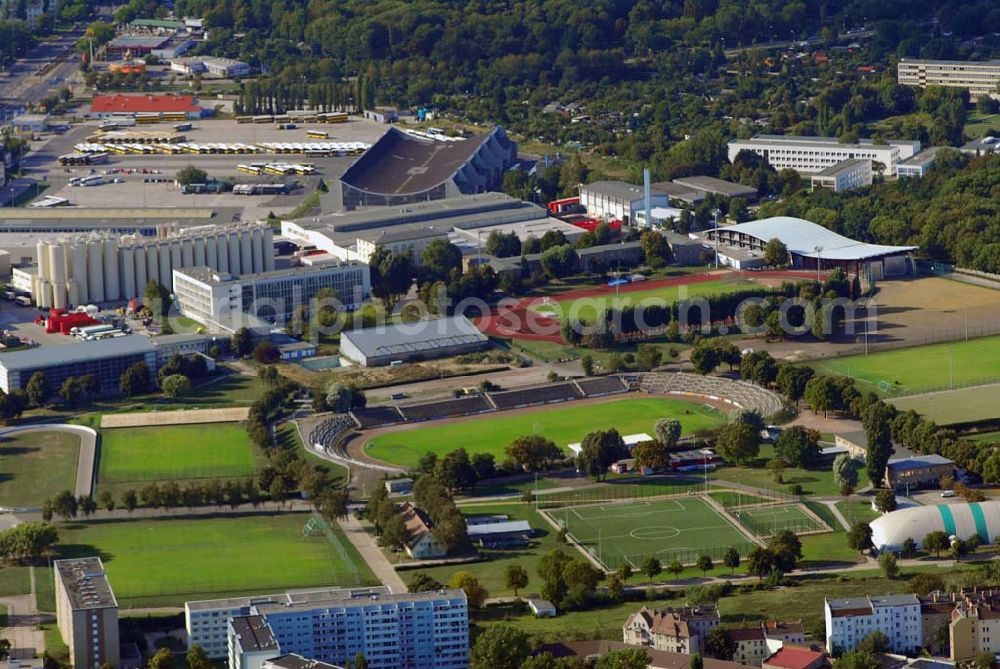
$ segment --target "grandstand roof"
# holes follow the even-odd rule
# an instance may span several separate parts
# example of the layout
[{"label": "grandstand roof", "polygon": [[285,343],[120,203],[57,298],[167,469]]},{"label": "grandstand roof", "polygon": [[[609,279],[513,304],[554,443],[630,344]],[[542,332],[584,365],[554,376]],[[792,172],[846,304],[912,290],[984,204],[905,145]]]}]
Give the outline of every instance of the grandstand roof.
[{"label": "grandstand roof", "polygon": [[415,136],[391,127],[375,144],[352,164],[341,178],[341,182],[358,189],[372,193],[399,195],[426,191],[448,180],[469,160],[492,133],[473,136],[460,141],[444,141]]},{"label": "grandstand roof", "polygon": [[808,220],[786,216],[778,216],[720,228],[720,232],[745,234],[766,243],[770,239],[777,238],[786,246],[791,253],[806,257],[847,261],[862,260],[915,251],[917,246],[892,246],[872,244],[852,240]]},{"label": "grandstand roof", "polygon": [[458,345],[487,341],[487,337],[483,334],[464,316],[457,316],[390,325],[343,332],[341,337],[346,339],[368,358],[372,358],[452,347]]}]

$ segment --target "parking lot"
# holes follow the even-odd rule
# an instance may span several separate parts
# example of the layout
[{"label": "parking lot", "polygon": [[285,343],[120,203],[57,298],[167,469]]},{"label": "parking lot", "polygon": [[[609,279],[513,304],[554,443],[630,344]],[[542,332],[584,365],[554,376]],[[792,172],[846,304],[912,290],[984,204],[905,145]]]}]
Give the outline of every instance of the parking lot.
[{"label": "parking lot", "polygon": [[13,302],[3,301],[0,305],[0,328],[11,331],[23,340],[27,339],[35,342],[42,346],[74,344],[79,342],[74,337],[55,333],[46,333],[44,327],[35,324],[34,319],[39,315],[39,311],[33,307],[22,307]]}]

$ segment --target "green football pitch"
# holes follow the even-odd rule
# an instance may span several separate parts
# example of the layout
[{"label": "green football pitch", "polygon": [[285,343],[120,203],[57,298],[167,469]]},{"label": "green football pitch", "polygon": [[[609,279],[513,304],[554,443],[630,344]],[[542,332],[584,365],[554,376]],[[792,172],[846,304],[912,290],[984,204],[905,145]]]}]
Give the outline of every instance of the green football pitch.
[{"label": "green football pitch", "polygon": [[259,461],[242,423],[218,423],[212,424],[182,425],[108,429],[101,432],[98,473],[98,487],[104,489],[110,488],[139,487],[152,481],[202,479],[214,478],[223,479],[252,476]]},{"label": "green football pitch", "polygon": [[374,577],[357,552],[337,527],[327,535],[305,536],[303,531],[310,513],[230,515],[229,516],[115,520],[71,524],[60,528],[59,558],[101,555],[121,607],[154,606],[177,606],[190,599],[282,591],[291,588],[359,585],[374,583]]},{"label": "green football pitch", "polygon": [[775,536],[779,531],[790,530],[796,533],[810,532],[827,529],[804,511],[799,505],[774,506],[737,510],[733,511],[732,515],[746,528],[757,536],[765,538]]},{"label": "green football pitch", "polygon": [[829,358],[813,363],[817,371],[850,376],[880,394],[890,396],[906,393],[922,392],[1000,380],[1000,337],[988,337],[978,339],[930,345],[837,358]]},{"label": "green football pitch", "polygon": [[553,519],[567,527],[570,534],[592,555],[610,569],[616,569],[625,561],[635,569],[640,569],[644,560],[651,556],[658,557],[664,566],[675,560],[685,564],[694,563],[700,555],[708,554],[716,561],[722,558],[728,547],[735,546],[744,556],[756,545],[700,497],[691,496],[684,498],[605,505],[569,507],[548,512]]},{"label": "green football pitch", "polygon": [[744,280],[714,280],[681,285],[662,286],[656,289],[621,292],[616,296],[613,288],[606,287],[607,293],[595,296],[560,300],[558,296],[539,301],[532,305],[531,310],[561,319],[566,315],[570,315],[579,320],[587,322],[593,321],[599,313],[611,307],[670,305],[682,299],[737,292],[757,288],[766,288],[760,284]]},{"label": "green football pitch", "polygon": [[683,434],[720,425],[726,420],[722,413],[708,406],[675,399],[642,397],[638,398],[624,398],[598,403],[556,405],[541,411],[489,414],[436,424],[406,427],[372,439],[366,446],[367,454],[384,461],[409,467],[416,466],[421,456],[431,451],[441,456],[462,446],[470,453],[491,453],[498,462],[505,460],[505,448],[519,437],[532,434],[543,435],[565,449],[568,444],[581,441],[585,435],[594,430],[615,428],[623,435],[642,433],[652,434],[656,420],[666,417],[679,419]]}]

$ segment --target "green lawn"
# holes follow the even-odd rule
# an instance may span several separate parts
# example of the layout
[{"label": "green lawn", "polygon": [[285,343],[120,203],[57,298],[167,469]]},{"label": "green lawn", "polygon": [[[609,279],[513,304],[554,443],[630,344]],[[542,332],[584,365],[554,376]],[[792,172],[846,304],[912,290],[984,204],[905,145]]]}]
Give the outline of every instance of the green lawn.
[{"label": "green lawn", "polygon": [[7,565],[0,568],[0,596],[21,595],[30,593],[30,580],[29,567],[25,566],[19,566]]},{"label": "green lawn", "polygon": [[646,339],[639,341],[618,341],[613,349],[599,350],[582,347],[575,347],[548,341],[511,340],[510,345],[514,350],[524,353],[533,358],[547,362],[581,359],[584,355],[588,355],[595,361],[595,369],[599,371],[611,369],[610,361],[613,356],[624,356],[630,353],[636,354],[639,346],[650,346],[660,351],[663,365],[675,359],[683,351],[691,346],[681,342],[671,342],[665,336]]},{"label": "green lawn", "polygon": [[870,522],[883,515],[871,508],[871,499],[865,500],[850,499],[837,502],[836,505],[846,520],[852,525],[856,522]]},{"label": "green lawn", "polygon": [[1000,114],[982,114],[977,111],[971,111],[964,127],[964,133],[971,138],[979,138],[984,136],[989,132],[1000,127]]},{"label": "green lawn", "polygon": [[995,384],[986,386],[975,386],[947,391],[890,399],[891,403],[901,411],[913,410],[930,418],[933,422],[944,425],[977,421],[1000,417],[1000,385]]},{"label": "green lawn", "polygon": [[329,536],[303,536],[303,528],[310,515],[305,513],[288,513],[278,515],[266,514],[74,523],[60,527],[59,556],[65,558],[97,555],[103,558],[121,608],[152,606],[180,606],[185,600],[279,591],[289,588],[368,584],[375,582],[371,572],[341,532],[335,528]]},{"label": "green lawn", "polygon": [[[783,470],[783,484],[776,483],[770,472],[764,467],[765,463],[775,457],[773,444],[761,444],[759,458],[750,466],[729,465],[718,468],[712,476],[721,486],[726,482],[740,483],[745,485],[788,493],[791,486],[797,484],[802,486],[803,494],[823,496],[834,496],[839,494],[838,486],[835,485],[831,467],[811,469],[789,467]],[[864,468],[859,468],[858,473],[859,480],[858,487],[864,487],[868,482]]]},{"label": "green lawn", "polygon": [[77,435],[65,432],[30,432],[21,434],[15,433],[0,440],[0,506],[11,507],[37,506],[44,500],[52,497],[64,490],[74,490],[79,456],[80,439]]},{"label": "green lawn", "polygon": [[755,546],[744,535],[703,500],[697,497],[637,502],[604,506],[586,506],[555,509],[549,512],[552,517],[567,526],[571,535],[610,569],[615,570],[625,561],[638,571],[644,560],[654,554],[664,565],[676,560],[684,564],[693,564],[701,554],[708,554],[715,560],[721,560],[728,547],[736,546],[744,556]]},{"label": "green lawn", "polygon": [[985,433],[981,433],[970,435],[966,435],[966,437],[978,442],[985,443],[996,443],[1000,442],[1000,432],[989,432]]},{"label": "green lawn", "polygon": [[54,574],[52,568],[48,566],[35,566],[36,604],[40,611],[55,613],[55,597]]},{"label": "green lawn", "polygon": [[874,353],[867,356],[860,355],[819,360],[812,363],[817,371],[849,376],[859,381],[862,386],[884,395],[890,396],[905,392],[927,392],[933,390],[947,389],[950,385],[961,386],[1000,380],[1000,337],[987,337],[972,340],[915,347]]},{"label": "green lawn", "polygon": [[491,453],[500,461],[505,460],[505,448],[518,437],[531,434],[542,434],[564,449],[568,444],[581,441],[586,434],[594,430],[616,428],[624,435],[644,432],[651,434],[658,418],[673,417],[681,421],[683,434],[720,425],[725,421],[721,413],[705,406],[686,401],[662,398],[622,398],[601,403],[581,405],[567,404],[532,413],[516,415],[499,414],[467,418],[445,424],[404,428],[369,441],[365,448],[371,456],[396,464],[413,467],[424,453],[433,452],[442,455],[461,446],[471,453]]},{"label": "green lawn", "polygon": [[744,280],[713,280],[682,285],[667,286],[645,290],[639,290],[615,293],[615,289],[606,285],[601,287],[602,294],[591,297],[562,299],[557,295],[532,305],[531,309],[539,313],[559,318],[569,315],[584,322],[591,322],[602,312],[610,307],[669,305],[681,299],[737,292],[754,288],[762,288],[761,284]]}]

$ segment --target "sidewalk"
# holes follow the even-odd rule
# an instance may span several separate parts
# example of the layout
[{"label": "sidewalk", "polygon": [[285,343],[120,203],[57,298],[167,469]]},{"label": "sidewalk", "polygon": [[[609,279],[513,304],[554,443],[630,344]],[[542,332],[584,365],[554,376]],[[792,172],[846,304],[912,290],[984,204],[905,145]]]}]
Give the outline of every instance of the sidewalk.
[{"label": "sidewalk", "polygon": [[395,594],[408,592],[407,586],[378,546],[374,537],[368,533],[353,514],[349,514],[346,518],[339,521],[340,526],[346,536],[355,547],[377,578]]}]

